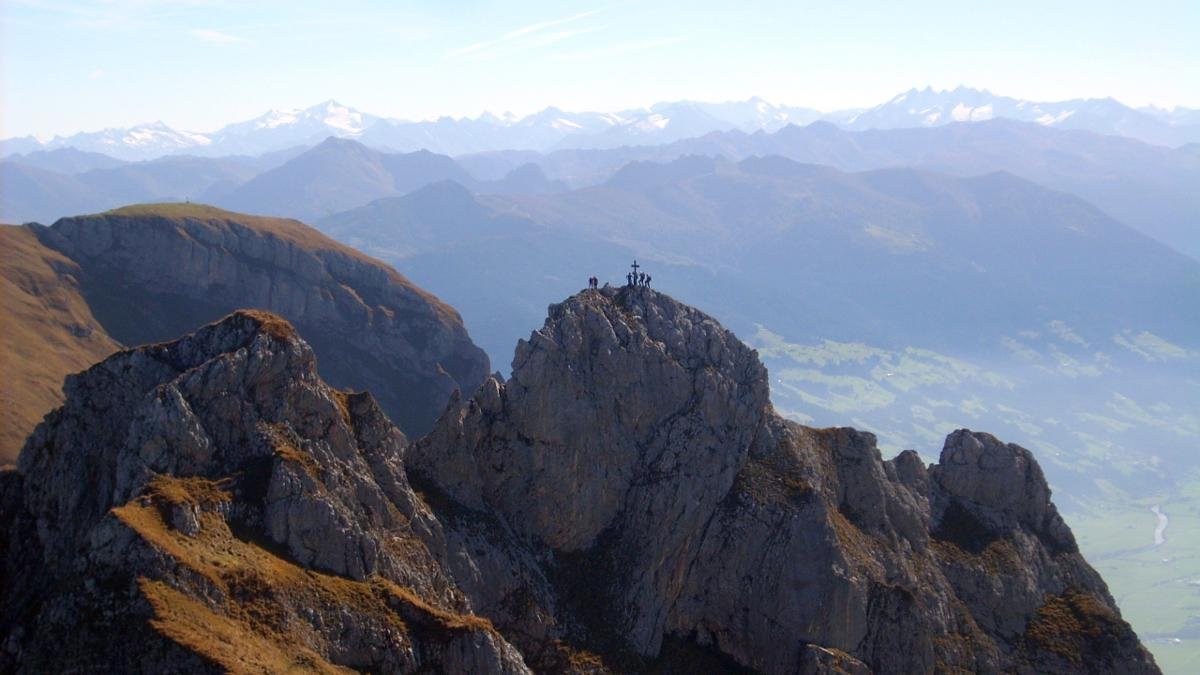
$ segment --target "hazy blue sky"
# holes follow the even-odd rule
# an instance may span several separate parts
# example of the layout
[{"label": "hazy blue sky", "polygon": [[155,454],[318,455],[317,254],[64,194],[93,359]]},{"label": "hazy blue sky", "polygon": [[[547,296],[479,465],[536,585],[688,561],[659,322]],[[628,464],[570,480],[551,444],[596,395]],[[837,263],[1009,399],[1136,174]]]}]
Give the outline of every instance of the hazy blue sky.
[{"label": "hazy blue sky", "polygon": [[915,85],[948,88],[962,83],[1013,96],[1043,100],[1112,96],[1131,105],[1200,106],[1200,0],[1138,3],[1091,1],[926,2],[899,10],[894,2],[706,2],[429,2],[129,0],[0,0],[3,108],[0,112],[0,136],[65,133],[160,119],[177,128],[205,131],[277,108],[305,106],[330,98],[369,112],[401,118],[476,115],[484,109],[527,113],[551,104],[568,109],[617,109],[676,99],[727,100],[759,95],[773,101],[827,110],[876,104]]}]

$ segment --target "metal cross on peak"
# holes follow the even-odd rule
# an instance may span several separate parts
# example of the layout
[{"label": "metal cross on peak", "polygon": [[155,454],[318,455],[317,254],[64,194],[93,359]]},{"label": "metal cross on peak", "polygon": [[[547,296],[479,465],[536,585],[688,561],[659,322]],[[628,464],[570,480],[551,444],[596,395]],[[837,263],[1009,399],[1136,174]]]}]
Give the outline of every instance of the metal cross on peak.
[{"label": "metal cross on peak", "polygon": [[639,265],[635,259],[632,264],[631,267],[635,275],[638,273]]}]

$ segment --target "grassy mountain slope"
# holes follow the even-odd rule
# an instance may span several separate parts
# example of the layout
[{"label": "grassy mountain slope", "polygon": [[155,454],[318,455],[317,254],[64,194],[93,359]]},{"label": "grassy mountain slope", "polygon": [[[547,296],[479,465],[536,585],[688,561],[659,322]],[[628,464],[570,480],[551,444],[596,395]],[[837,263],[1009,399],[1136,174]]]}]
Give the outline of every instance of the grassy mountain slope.
[{"label": "grassy mountain slope", "polygon": [[83,296],[79,280],[81,273],[78,265],[58,252],[42,244],[32,230],[24,227],[0,226],[0,245],[6,253],[0,257],[0,323],[5,327],[0,333],[0,464],[13,463],[26,437],[47,412],[63,402],[61,387],[64,376],[83,370],[120,348],[120,344],[108,335],[96,319]]}]

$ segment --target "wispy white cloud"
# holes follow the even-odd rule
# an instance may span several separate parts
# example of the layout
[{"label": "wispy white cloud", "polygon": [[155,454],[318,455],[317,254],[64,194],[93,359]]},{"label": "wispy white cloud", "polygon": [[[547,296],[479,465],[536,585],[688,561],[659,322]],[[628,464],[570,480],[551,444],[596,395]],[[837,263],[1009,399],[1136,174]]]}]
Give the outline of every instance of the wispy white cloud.
[{"label": "wispy white cloud", "polygon": [[579,36],[605,29],[608,26],[602,25],[551,32],[536,36],[524,43],[525,47],[532,48],[548,46],[554,44]]},{"label": "wispy white cloud", "polygon": [[102,68],[98,68],[91,70],[87,77],[91,80],[97,80],[105,76],[105,72]]},{"label": "wispy white cloud", "polygon": [[634,52],[656,49],[677,44],[686,40],[686,36],[667,37],[628,42],[595,49],[557,54],[556,58],[563,60],[584,60],[602,58]]},{"label": "wispy white cloud", "polygon": [[207,42],[222,44],[249,43],[248,39],[214,30],[206,29],[194,29],[190,31],[194,37]]},{"label": "wispy white cloud", "polygon": [[[526,36],[530,36],[553,27],[581,20],[595,15],[603,10],[595,9],[561,18],[538,22],[509,31],[494,39],[477,42],[449,52],[448,56],[453,58],[477,54],[486,50],[507,44]],[[550,44],[570,38],[596,29],[597,28],[563,31],[553,34],[559,36],[558,39],[544,42],[544,44]]]}]

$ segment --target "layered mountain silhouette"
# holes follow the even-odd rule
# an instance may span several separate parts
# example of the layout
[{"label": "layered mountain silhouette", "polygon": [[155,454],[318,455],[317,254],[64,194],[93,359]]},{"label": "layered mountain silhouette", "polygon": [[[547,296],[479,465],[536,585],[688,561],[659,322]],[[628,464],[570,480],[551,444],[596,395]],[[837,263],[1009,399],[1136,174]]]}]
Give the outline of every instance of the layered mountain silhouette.
[{"label": "layered mountain silhouette", "polygon": [[0,162],[0,183],[6,196],[0,207],[0,219],[6,222],[50,222],[69,215],[101,211],[134,203],[161,201],[202,201],[209,196],[224,194],[273,165],[274,157],[252,158],[245,157],[203,158],[186,156],[168,157],[151,161],[92,167],[103,162],[94,158],[48,157],[53,153],[46,153],[40,158],[30,155]]},{"label": "layered mountain silhouette", "polygon": [[174,204],[135,206],[94,215],[63,219],[51,226],[4,227],[2,233],[11,248],[0,269],[6,288],[4,401],[17,403],[5,409],[3,459],[11,462],[25,436],[59,399],[62,378],[120,346],[161,341],[243,306],[272,310],[305,327],[320,358],[320,373],[337,386],[372,389],[390,417],[408,433],[421,433],[429,429],[451,391],[476,387],[488,371],[488,358],[470,341],[457,312],[414,285],[390,267],[331,240],[296,220],[248,216],[199,205]]},{"label": "layered mountain silhouette", "polygon": [[[624,254],[641,252],[670,267],[672,275],[708,272],[711,282],[702,288],[680,287],[687,296],[723,296],[717,285],[753,284],[758,290],[739,302],[744,307],[755,306],[757,297],[792,297],[796,323],[813,314],[839,320],[819,327],[827,337],[875,339],[881,333],[906,339],[925,338],[926,327],[911,321],[913,313],[942,328],[942,345],[1039,314],[1086,322],[1100,330],[1114,330],[1131,320],[1169,336],[1184,337],[1193,333],[1181,315],[1162,308],[1187,306],[1200,279],[1197,263],[1117,222],[1082,200],[1003,173],[963,179],[909,168],[851,173],[770,156],[735,162],[693,155],[666,163],[632,163],[601,186],[542,196],[474,196],[464,188],[443,184],[401,198],[386,199],[318,221],[320,227],[335,237],[407,267],[421,264],[422,256],[437,257],[428,270],[480,253],[471,245],[513,239],[540,251],[536,241],[557,234],[579,242],[604,242]],[[512,279],[514,285],[563,276],[559,283],[570,289],[595,261],[565,251],[551,255],[533,254],[526,260],[541,259],[544,275]],[[463,278],[464,290],[453,297],[473,308],[464,288],[479,281]],[[847,275],[846,259],[873,273]],[[434,287],[444,287],[451,279],[427,279]],[[972,327],[967,335],[955,332],[963,323]],[[1091,304],[1097,296],[1105,298],[1103,308]],[[479,306],[502,301],[488,296]]]},{"label": "layered mountain silhouette", "polygon": [[780,419],[769,404],[766,372],[755,353],[707,315],[648,289],[585,291],[551,307],[543,327],[518,344],[511,378],[488,377],[469,399],[453,399],[430,434],[410,443],[369,395],[340,392],[319,378],[314,351],[291,325],[274,314],[240,311],[177,340],[118,353],[68,381],[66,401],[30,436],[17,470],[0,473],[0,525],[6,534],[0,606],[4,670],[331,670],[497,672],[759,671],[769,673],[988,671],[1151,673],[1158,671],[1060,518],[1038,464],[1030,451],[966,429],[948,435],[938,462],[928,467],[911,451],[884,462],[871,435],[846,428],[814,429]]},{"label": "layered mountain silhouette", "polygon": [[567,191],[566,183],[549,178],[538,165],[530,163],[510,168],[492,180],[478,180],[452,158],[430,152],[392,153],[375,150],[358,142],[330,137],[313,147],[297,147],[256,157],[236,156],[217,158],[178,156],[142,162],[119,163],[109,168],[85,168],[100,161],[59,151],[36,153],[0,162],[0,185],[7,195],[0,207],[0,219],[9,222],[50,222],[74,213],[100,211],[140,202],[170,201],[211,203],[244,212],[314,219],[385,197],[405,194],[436,181],[452,180],[483,193],[512,194],[540,194]]},{"label": "layered mountain silhouette", "polygon": [[218,200],[225,207],[256,213],[276,213],[299,218],[319,217],[382,197],[403,194],[433,181],[449,179],[471,184],[474,180],[450,158],[425,151],[408,154],[389,154],[370,149],[356,142],[330,138],[314,148],[278,167],[259,175]]},{"label": "layered mountain silhouette", "polygon": [[1193,227],[1200,204],[1194,185],[1200,182],[1200,157],[1186,147],[1174,150],[1129,139],[994,118],[989,121],[923,128],[848,132],[822,121],[801,128],[790,124],[771,133],[730,130],[660,145],[631,145],[606,149],[560,150],[546,154],[512,150],[453,158],[425,151],[401,153],[376,150],[357,141],[329,138],[312,148],[297,147],[259,157],[173,158],[80,172],[74,169],[96,159],[51,159],[48,153],[0,161],[0,186],[9,197],[0,206],[0,218],[9,222],[48,221],[76,213],[103,210],[132,202],[193,200],[214,203],[240,211],[316,219],[381,198],[398,196],[440,180],[453,180],[479,193],[546,194],[603,183],[632,161],[669,162],[692,154],[738,160],[756,156],[776,156],[853,171],[882,168],[921,168],[968,177],[1003,170],[1046,186],[1078,195],[1118,219],[1200,260],[1200,240]]},{"label": "layered mountain silhouette", "polygon": [[[1195,231],[1195,214],[1200,212],[1200,199],[1192,186],[1200,182],[1200,162],[1194,152],[1153,146],[1135,140],[1080,131],[1065,131],[1034,124],[995,119],[976,123],[959,123],[938,127],[851,132],[824,121],[803,127],[787,126],[774,133],[719,132],[664,145],[581,151],[559,151],[540,156],[514,152],[506,159],[504,152],[485,156],[494,171],[532,162],[542,167],[547,175],[579,188],[604,182],[631,161],[669,162],[688,155],[723,157],[737,162],[750,157],[778,155],[803,163],[817,164],[853,171],[886,168],[920,168],[966,176],[1004,170],[1048,187],[1072,193],[1092,203],[1116,218],[1187,254],[1200,258],[1200,240]],[[481,165],[480,159],[462,158],[465,166]]]}]

